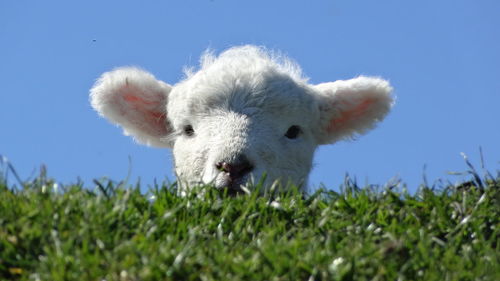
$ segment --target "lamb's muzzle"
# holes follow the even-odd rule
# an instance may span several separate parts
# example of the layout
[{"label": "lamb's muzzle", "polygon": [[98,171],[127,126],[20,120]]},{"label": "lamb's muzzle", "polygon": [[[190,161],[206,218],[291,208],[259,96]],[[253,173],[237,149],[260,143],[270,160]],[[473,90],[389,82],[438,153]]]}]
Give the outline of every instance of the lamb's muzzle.
[{"label": "lamb's muzzle", "polygon": [[238,155],[235,160],[230,162],[222,161],[215,164],[216,169],[220,171],[223,175],[228,185],[224,187],[232,190],[236,190],[240,189],[240,185],[246,183],[246,178],[253,169],[254,167],[250,162],[245,155]]}]

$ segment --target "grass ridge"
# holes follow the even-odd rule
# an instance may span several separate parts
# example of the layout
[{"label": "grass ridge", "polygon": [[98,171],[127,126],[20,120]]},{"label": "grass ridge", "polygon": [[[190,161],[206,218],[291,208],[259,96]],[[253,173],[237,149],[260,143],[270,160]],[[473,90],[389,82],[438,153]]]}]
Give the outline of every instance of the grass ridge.
[{"label": "grass ridge", "polygon": [[500,223],[500,178],[474,176],[471,181],[439,188],[422,186],[415,195],[389,186],[381,191],[374,188],[361,188],[348,179],[340,192],[320,190],[306,197],[293,187],[286,193],[272,192],[231,197],[207,187],[196,189],[185,197],[178,196],[174,185],[156,185],[146,194],[141,193],[139,185],[128,186],[110,181],[96,181],[94,190],[85,188],[82,183],[64,186],[43,174],[18,189],[0,179],[0,279],[5,280],[397,280],[500,280]]}]

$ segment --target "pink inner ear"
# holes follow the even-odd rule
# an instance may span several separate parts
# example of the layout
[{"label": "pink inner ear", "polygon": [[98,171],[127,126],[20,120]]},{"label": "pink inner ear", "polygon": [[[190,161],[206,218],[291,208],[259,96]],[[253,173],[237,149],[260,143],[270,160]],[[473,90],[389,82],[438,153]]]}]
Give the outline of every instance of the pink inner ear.
[{"label": "pink inner ear", "polygon": [[144,99],[132,94],[125,94],[123,98],[130,104],[141,103],[145,105],[151,105],[155,104],[155,102],[149,101],[144,100]]},{"label": "pink inner ear", "polygon": [[359,118],[365,114],[369,108],[376,100],[370,99],[365,99],[360,103],[356,106],[348,110],[339,112],[339,116],[331,120],[326,130],[330,133],[349,126],[349,123],[353,120]]},{"label": "pink inner ear", "polygon": [[130,93],[126,93],[128,94],[123,95],[123,99],[131,109],[136,112],[138,125],[148,129],[149,133],[153,133],[153,135],[162,136],[166,135],[168,133],[166,123],[166,113],[158,110],[162,108],[163,100],[157,101],[151,101]]},{"label": "pink inner ear", "polygon": [[146,122],[149,122],[155,125],[151,126],[153,127],[158,134],[158,135],[162,136],[167,134],[166,121],[166,114],[161,112],[149,111],[150,112],[145,112],[146,116],[145,115]]}]

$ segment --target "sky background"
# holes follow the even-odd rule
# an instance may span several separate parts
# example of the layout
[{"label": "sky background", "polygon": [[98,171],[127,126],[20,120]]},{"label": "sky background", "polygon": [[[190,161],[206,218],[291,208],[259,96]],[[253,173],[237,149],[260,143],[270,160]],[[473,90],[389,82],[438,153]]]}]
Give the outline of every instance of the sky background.
[{"label": "sky background", "polygon": [[136,144],[119,129],[98,116],[88,104],[88,91],[100,74],[116,67],[129,65],[140,66],[171,85],[182,79],[183,66],[196,66],[200,54],[208,47],[219,52],[233,45],[255,44],[282,51],[300,64],[313,84],[364,75],[381,76],[391,81],[398,101],[388,117],[377,129],[355,140],[322,147],[317,151],[309,186],[317,187],[322,183],[329,188],[338,189],[346,173],[357,179],[358,183],[383,184],[397,176],[414,191],[425,175],[430,183],[438,179],[461,180],[461,177],[447,175],[447,171],[463,171],[467,168],[459,153],[465,152],[475,165],[480,168],[479,146],[483,150],[486,168],[495,173],[500,167],[500,1],[429,0],[413,1],[351,1],[206,0],[148,1],[0,1],[0,154],[8,158],[23,179],[33,178],[42,163],[47,166],[48,175],[65,184],[76,182],[79,177],[91,188],[93,179],[105,176],[117,181],[124,179],[131,170],[129,182],[134,183],[140,178],[144,188],[155,180],[174,179],[170,150],[149,148]]}]

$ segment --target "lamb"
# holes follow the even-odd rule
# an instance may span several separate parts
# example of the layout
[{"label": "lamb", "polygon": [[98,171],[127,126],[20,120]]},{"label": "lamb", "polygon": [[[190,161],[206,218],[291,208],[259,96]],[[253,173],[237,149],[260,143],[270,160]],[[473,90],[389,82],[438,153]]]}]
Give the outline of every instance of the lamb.
[{"label": "lamb", "polygon": [[264,187],[276,182],[298,186],[305,192],[315,150],[319,145],[332,143],[366,133],[385,117],[393,105],[392,88],[388,82],[380,78],[360,76],[352,79],[311,85],[303,74],[299,66],[287,57],[257,46],[235,46],[217,55],[209,51],[202,54],[199,70],[188,69],[183,80],[174,85],[170,85],[155,78],[152,74],[135,67],[118,68],[102,75],[90,91],[90,101],[93,108],[109,121],[122,127],[125,135],[130,135],[139,143],[155,147],[167,147],[173,150],[174,166],[181,192],[200,184],[213,186],[221,190],[227,189],[228,193],[241,193],[248,181],[265,178]]}]

